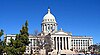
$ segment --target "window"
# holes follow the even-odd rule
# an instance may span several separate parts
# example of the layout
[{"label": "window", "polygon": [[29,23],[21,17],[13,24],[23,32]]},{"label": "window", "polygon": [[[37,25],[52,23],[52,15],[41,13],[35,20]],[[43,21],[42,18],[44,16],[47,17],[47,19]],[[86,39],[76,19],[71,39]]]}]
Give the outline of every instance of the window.
[{"label": "window", "polygon": [[29,51],[28,50],[28,52],[29,52]]},{"label": "window", "polygon": [[31,41],[33,40],[31,39],[30,39]]},{"label": "window", "polygon": [[47,19],[44,20],[47,21]]},{"label": "window", "polygon": [[48,30],[50,30],[50,27],[48,27]]},{"label": "window", "polygon": [[54,22],[54,19],[53,20]]},{"label": "window", "polygon": [[78,40],[76,40],[76,44],[78,44]]},{"label": "window", "polygon": [[74,43],[75,45],[75,40]]},{"label": "window", "polygon": [[55,24],[54,25],[55,27]]},{"label": "window", "polygon": [[27,50],[29,50],[29,47],[27,47]]},{"label": "window", "polygon": [[52,19],[49,20],[52,21]]}]

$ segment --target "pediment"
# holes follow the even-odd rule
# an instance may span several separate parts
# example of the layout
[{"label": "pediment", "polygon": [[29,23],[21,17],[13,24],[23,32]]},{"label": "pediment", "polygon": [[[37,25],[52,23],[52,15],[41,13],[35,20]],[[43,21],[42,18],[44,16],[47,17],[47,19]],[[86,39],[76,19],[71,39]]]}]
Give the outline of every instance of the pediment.
[{"label": "pediment", "polygon": [[69,34],[63,31],[58,31],[52,34],[55,35],[67,35]]}]

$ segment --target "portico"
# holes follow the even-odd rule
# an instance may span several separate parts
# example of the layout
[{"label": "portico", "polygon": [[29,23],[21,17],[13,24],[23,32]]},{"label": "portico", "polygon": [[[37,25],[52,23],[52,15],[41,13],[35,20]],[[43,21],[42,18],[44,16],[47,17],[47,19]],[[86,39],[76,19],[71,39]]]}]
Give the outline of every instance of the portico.
[{"label": "portico", "polygon": [[69,33],[64,32],[61,28],[60,30],[52,34],[51,36],[53,43],[53,50],[55,50],[57,52],[61,52],[66,50],[70,50],[70,48],[71,44],[70,46],[71,40],[71,34]]}]

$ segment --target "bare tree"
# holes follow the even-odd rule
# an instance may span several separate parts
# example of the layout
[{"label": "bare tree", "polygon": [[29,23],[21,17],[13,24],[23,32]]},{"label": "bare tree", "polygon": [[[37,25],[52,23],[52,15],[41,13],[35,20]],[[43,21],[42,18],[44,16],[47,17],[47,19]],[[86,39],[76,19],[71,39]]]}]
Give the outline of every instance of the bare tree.
[{"label": "bare tree", "polygon": [[39,34],[37,30],[34,31],[34,35],[36,38],[36,42],[37,48],[36,46],[35,53],[36,51],[38,55],[41,54],[38,52],[42,49],[45,49],[46,51],[46,55],[48,55],[48,52],[52,51],[52,44],[53,44],[50,32],[48,35],[41,35],[43,36],[39,35],[37,34]]},{"label": "bare tree", "polygon": [[51,34],[49,34],[45,36],[44,39],[44,47],[46,50],[46,55],[47,55],[49,54],[47,53],[52,51],[52,46],[53,42],[52,41]]}]

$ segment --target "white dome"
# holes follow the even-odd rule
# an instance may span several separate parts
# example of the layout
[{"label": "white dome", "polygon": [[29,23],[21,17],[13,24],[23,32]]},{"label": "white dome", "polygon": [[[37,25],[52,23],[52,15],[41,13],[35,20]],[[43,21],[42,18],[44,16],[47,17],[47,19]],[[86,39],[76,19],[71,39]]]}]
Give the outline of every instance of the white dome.
[{"label": "white dome", "polygon": [[45,19],[55,19],[55,17],[50,13],[51,14],[47,14],[42,18]]},{"label": "white dome", "polygon": [[48,13],[43,17],[43,22],[56,22],[55,19],[55,17],[50,13],[50,9],[48,9]]}]

